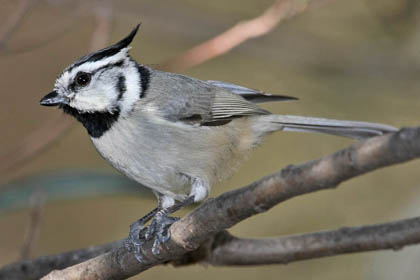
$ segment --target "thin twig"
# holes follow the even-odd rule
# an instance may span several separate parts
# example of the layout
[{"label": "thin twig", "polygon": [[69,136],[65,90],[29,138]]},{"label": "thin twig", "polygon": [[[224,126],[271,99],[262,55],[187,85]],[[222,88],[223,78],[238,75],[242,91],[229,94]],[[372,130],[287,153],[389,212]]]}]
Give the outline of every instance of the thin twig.
[{"label": "thin twig", "polygon": [[91,41],[90,46],[90,50],[93,51],[103,48],[109,41],[112,28],[113,8],[113,0],[107,0],[105,1],[97,1],[92,4],[92,10],[94,11],[95,21],[95,29],[93,32]]},{"label": "thin twig", "polygon": [[66,17],[59,21],[55,21],[53,25],[45,26],[42,27],[42,34],[47,36],[39,36],[36,41],[29,44],[19,44],[19,46],[15,46],[12,48],[6,48],[6,46],[3,48],[0,47],[1,52],[0,53],[1,56],[9,56],[18,55],[27,52],[34,51],[66,35],[71,28],[72,23],[77,22],[78,18],[84,13],[86,13],[85,5],[79,5],[67,13]]},{"label": "thin twig", "polygon": [[40,154],[49,146],[53,143],[70,128],[73,123],[69,117],[60,116],[59,118],[49,121],[41,127],[22,140],[16,147],[0,156],[0,173],[2,178],[6,176],[8,172]]},{"label": "thin twig", "polygon": [[313,6],[322,4],[328,0],[278,0],[259,16],[250,20],[240,22],[226,31],[207,41],[188,50],[182,54],[171,59],[163,63],[160,69],[170,71],[180,71],[197,65],[226,53],[235,47],[248,40],[265,35],[274,29],[279,23],[291,18],[307,10],[309,6]]},{"label": "thin twig", "polygon": [[30,212],[30,219],[21,252],[21,259],[28,259],[31,255],[35,242],[40,232],[41,222],[43,217],[44,211],[45,202],[46,194],[43,190],[39,188],[33,193],[30,199],[30,203],[32,204],[32,208]]},{"label": "thin twig", "polygon": [[[420,127],[403,129],[396,133],[366,140],[326,157],[296,166],[290,166],[278,172],[240,189],[225,193],[217,198],[206,202],[181,220],[173,224],[171,228],[171,240],[161,246],[159,258],[153,255],[151,249],[153,241],[146,242],[142,248],[147,264],[140,264],[130,252],[123,246],[80,264],[47,275],[44,279],[91,279],[97,277],[104,279],[125,279],[156,265],[169,261],[179,260],[188,252],[196,250],[210,238],[220,232],[251,216],[264,212],[281,202],[300,195],[316,191],[335,187],[344,181],[382,167],[405,162],[420,157]],[[375,234],[374,239],[385,248],[399,247],[418,242],[410,237],[402,240],[394,238],[395,243],[388,243],[379,232],[367,230],[369,234]],[[398,228],[402,230],[413,228],[413,232],[418,232],[418,223],[412,220],[407,228],[401,227],[398,223],[391,226],[394,230],[389,231],[392,236]],[[354,247],[348,248],[348,252],[358,250]],[[331,248],[325,255],[335,253]],[[349,232],[357,233],[357,229]],[[347,230],[341,230],[342,235]],[[337,246],[343,245],[338,242]]]},{"label": "thin twig", "polygon": [[4,24],[0,26],[0,49],[2,49],[15,31],[18,27],[22,21],[24,17],[30,9],[37,1],[38,0],[20,0],[22,1],[18,1],[16,8],[9,14],[9,16]]}]

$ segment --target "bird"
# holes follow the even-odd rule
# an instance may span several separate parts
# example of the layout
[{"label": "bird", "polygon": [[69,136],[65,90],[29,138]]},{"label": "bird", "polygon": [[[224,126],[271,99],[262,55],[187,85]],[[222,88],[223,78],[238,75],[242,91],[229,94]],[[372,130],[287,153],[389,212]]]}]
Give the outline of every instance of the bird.
[{"label": "bird", "polygon": [[79,121],[84,126],[99,154],[121,173],[152,190],[158,201],[158,206],[149,213],[131,225],[127,245],[141,263],[146,262],[141,247],[148,240],[153,240],[152,253],[158,256],[160,245],[170,239],[169,226],[179,218],[169,216],[179,209],[207,198],[213,185],[229,178],[251,151],[258,147],[267,136],[277,131],[315,132],[360,139],[391,133],[398,130],[390,125],[356,121],[273,114],[257,105],[266,102],[297,100],[291,96],[271,94],[226,82],[211,80],[202,80],[184,75],[156,70],[135,61],[129,54],[130,45],[141,25],[137,25],[131,33],[115,44],[81,57],[64,69],[55,82],[54,89],[40,100],[40,104],[46,106],[56,106]]}]

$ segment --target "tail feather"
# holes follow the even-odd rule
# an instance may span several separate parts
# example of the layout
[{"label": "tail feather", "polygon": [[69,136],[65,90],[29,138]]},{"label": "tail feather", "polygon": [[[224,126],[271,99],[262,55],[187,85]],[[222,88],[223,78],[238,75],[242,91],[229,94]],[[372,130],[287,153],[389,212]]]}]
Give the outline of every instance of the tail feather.
[{"label": "tail feather", "polygon": [[322,133],[335,135],[357,139],[363,139],[397,131],[397,128],[387,125],[382,124],[365,122],[342,120],[327,119],[323,118],[306,117],[287,115],[269,115],[267,118],[270,124],[268,128],[272,131],[281,130],[285,131],[308,132]]}]

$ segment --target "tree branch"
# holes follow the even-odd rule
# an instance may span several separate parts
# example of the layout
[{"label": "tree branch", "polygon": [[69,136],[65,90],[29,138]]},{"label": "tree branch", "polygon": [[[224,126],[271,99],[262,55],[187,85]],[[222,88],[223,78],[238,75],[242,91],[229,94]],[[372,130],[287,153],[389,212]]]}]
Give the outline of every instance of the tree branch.
[{"label": "tree branch", "polygon": [[203,63],[216,57],[228,52],[235,47],[250,39],[262,36],[273,30],[279,23],[291,18],[307,10],[309,7],[322,4],[329,0],[305,0],[301,1],[291,0],[278,0],[260,15],[252,19],[237,23],[236,25],[211,39],[188,50],[182,54],[171,59],[163,63],[160,69],[168,71],[180,71]]},{"label": "tree branch", "polygon": [[[245,239],[232,236],[226,231],[222,231],[206,241],[196,250],[187,253],[180,259],[172,262],[176,266],[196,264],[197,263],[216,266],[230,266],[284,264],[297,261],[349,253],[388,249],[399,250],[405,246],[420,243],[420,217],[395,222],[361,227],[347,227],[332,231],[319,232],[306,234],[263,239]],[[26,261],[13,264],[0,270],[0,279],[38,279],[53,269],[69,266],[122,246],[125,239],[116,242],[86,249],[40,258],[33,261]]]},{"label": "tree branch", "polygon": [[[253,215],[264,212],[279,203],[296,196],[324,189],[333,188],[342,182],[351,178],[382,167],[404,162],[415,158],[420,157],[420,127],[401,129],[399,132],[359,142],[345,149],[323,158],[295,166],[289,166],[282,170],[266,177],[243,188],[226,193],[214,199],[209,200],[181,220],[171,226],[172,239],[161,247],[161,253],[158,258],[153,255],[151,251],[152,242],[148,242],[143,246],[143,251],[147,264],[139,264],[131,252],[122,246],[102,255],[61,271],[56,271],[48,275],[43,279],[92,279],[92,277],[108,279],[125,279],[158,264],[169,261],[179,260],[188,252],[195,250],[218,233]],[[306,256],[293,253],[303,249],[288,247],[291,258],[287,257],[287,261],[297,260],[314,257],[357,251],[392,248],[398,248],[404,245],[418,242],[419,223],[418,219],[414,219],[390,224],[351,229],[342,229],[334,233],[318,233],[312,236],[306,235],[291,238],[300,239],[309,251]],[[317,240],[323,244],[325,251],[321,248],[317,251],[315,244],[308,244],[308,240]],[[337,239],[335,244],[326,242],[333,236]],[[349,242],[354,238],[354,243]],[[285,236],[283,242],[287,241]],[[315,237],[319,239],[310,239]]]},{"label": "tree branch", "polygon": [[52,120],[41,126],[41,127],[30,133],[14,147],[10,150],[0,154],[0,174],[4,182],[6,176],[6,179],[10,171],[15,168],[21,166],[43,152],[62,136],[71,126],[74,122],[69,118],[64,116],[60,116],[56,119]]},{"label": "tree branch", "polygon": [[44,193],[42,189],[36,189],[32,194],[30,200],[30,204],[32,204],[29,219],[29,223],[27,227],[27,230],[21,252],[21,259],[28,259],[31,255],[34,245],[37,239],[40,232],[41,223],[43,219],[44,215],[46,194]]},{"label": "tree branch", "polygon": [[198,262],[215,266],[285,264],[291,262],[349,253],[388,249],[399,250],[405,246],[420,243],[420,217],[395,222],[359,227],[348,227],[335,230],[298,235],[264,239],[243,239],[232,236],[227,231],[223,231],[214,236],[211,240],[204,243],[200,248],[185,255],[174,264],[179,265],[193,264]]},{"label": "tree branch", "polygon": [[31,8],[37,1],[33,0],[23,0],[19,1],[16,2],[18,2],[16,7],[9,15],[5,23],[0,26],[0,50],[5,46],[6,42],[7,42],[18,27],[27,13]]},{"label": "tree branch", "polygon": [[0,269],[0,280],[19,280],[23,279],[30,280],[37,280],[51,271],[55,269],[62,269],[82,262],[117,248],[121,246],[123,241],[114,242],[98,246],[92,246],[84,249],[76,250],[54,255],[40,257],[34,260],[27,260],[21,261],[5,266]]}]

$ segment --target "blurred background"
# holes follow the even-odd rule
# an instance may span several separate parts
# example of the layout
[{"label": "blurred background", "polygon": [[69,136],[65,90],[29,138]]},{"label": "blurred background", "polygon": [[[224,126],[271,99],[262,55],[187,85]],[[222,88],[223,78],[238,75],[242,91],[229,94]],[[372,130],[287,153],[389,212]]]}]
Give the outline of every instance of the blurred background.
[{"label": "blurred background", "polygon": [[[52,89],[55,79],[65,67],[79,57],[121,39],[140,21],[142,26],[132,45],[131,55],[138,61],[155,67],[244,20],[258,16],[273,4],[273,0],[192,1],[188,0],[134,1],[0,0],[0,127],[0,266],[25,258],[41,256],[108,242],[126,237],[131,223],[156,206],[156,201],[152,194],[119,174],[96,152],[83,127],[57,109],[39,106],[39,100]],[[197,78],[227,81],[269,92],[297,96],[300,101],[268,104],[263,107],[275,113],[357,120],[386,123],[398,127],[419,125],[420,99],[420,2],[416,0],[331,0],[321,6],[309,9],[300,15],[282,23],[267,35],[245,42],[222,56],[180,72]],[[420,215],[420,160],[380,170],[342,184],[338,189],[310,194],[287,201],[264,214],[252,217],[231,229],[233,234],[243,237],[270,237],[385,222]],[[184,267],[158,266],[140,275],[143,279],[182,279],[197,277],[201,279],[281,279],[418,279],[420,248],[413,246],[397,251],[372,252],[325,258],[282,265],[254,267]],[[331,136],[294,133],[277,133],[270,137],[249,159],[229,181],[213,188],[212,198],[230,189],[243,186],[290,164],[297,164],[324,156],[352,144],[350,140]],[[182,216],[192,209],[187,209],[176,214]],[[23,157],[38,149],[34,156]]]}]

